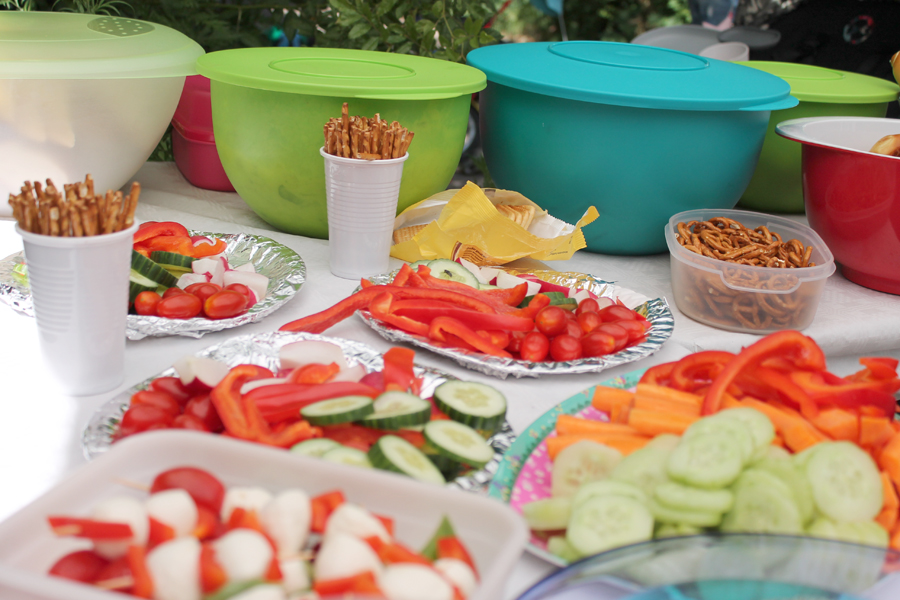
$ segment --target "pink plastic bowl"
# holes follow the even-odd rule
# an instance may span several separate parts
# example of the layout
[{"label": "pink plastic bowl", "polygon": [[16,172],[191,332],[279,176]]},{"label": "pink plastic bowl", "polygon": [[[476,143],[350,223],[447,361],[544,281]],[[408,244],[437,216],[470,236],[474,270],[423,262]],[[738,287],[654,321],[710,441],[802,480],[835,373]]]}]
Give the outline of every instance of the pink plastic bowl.
[{"label": "pink plastic bowl", "polygon": [[883,118],[841,117],[820,117],[785,121],[775,126],[778,134],[802,144],[802,178],[805,209],[810,225],[824,240],[840,265],[846,278],[867,288],[900,295],[900,158],[867,152],[875,142],[888,134],[900,134],[900,120]]}]

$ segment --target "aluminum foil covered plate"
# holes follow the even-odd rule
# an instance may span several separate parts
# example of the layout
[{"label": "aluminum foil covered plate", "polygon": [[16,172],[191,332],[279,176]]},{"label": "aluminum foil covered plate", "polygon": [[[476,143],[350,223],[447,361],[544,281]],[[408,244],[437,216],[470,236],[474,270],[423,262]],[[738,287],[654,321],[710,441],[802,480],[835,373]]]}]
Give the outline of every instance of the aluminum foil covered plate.
[{"label": "aluminum foil covered plate", "polygon": [[[365,344],[350,340],[306,333],[272,332],[270,333],[238,336],[199,352],[198,356],[212,358],[233,366],[240,364],[254,364],[277,370],[279,361],[279,349],[286,344],[303,340],[316,340],[329,342],[341,347],[349,365],[362,364],[368,371],[379,370],[383,367],[382,354]],[[82,435],[82,447],[86,458],[92,459],[109,449],[122,417],[129,406],[131,396],[138,391],[145,389],[156,377],[175,376],[175,368],[170,368],[122,392],[105,403],[94,413]],[[504,421],[499,431],[487,441],[494,450],[494,457],[483,469],[470,472],[450,482],[450,486],[470,491],[485,491],[495,472],[503,455],[513,443],[515,435],[508,421]],[[458,379],[450,374],[436,369],[415,365],[415,374],[423,379],[421,397],[430,398],[435,388],[446,380]]]},{"label": "aluminum foil covered plate", "polygon": [[[248,310],[245,314],[232,318],[215,320],[204,318],[176,319],[128,314],[126,335],[129,340],[138,340],[150,336],[170,336],[175,335],[198,338],[208,333],[236,327],[261,320],[289,301],[305,281],[306,271],[305,264],[299,255],[291,249],[267,237],[249,234],[226,234],[192,231],[191,235],[204,236],[221,239],[227,243],[225,254],[230,264],[235,267],[252,262],[256,271],[268,277],[269,281],[267,296]],[[34,313],[30,289],[28,285],[24,254],[20,252],[0,260],[0,300],[22,314],[33,317]]]},{"label": "aluminum foil covered plate", "polygon": [[[382,322],[365,310],[357,311],[365,323],[386,339],[393,342],[403,342],[425,348],[433,352],[450,358],[467,368],[493,376],[504,378],[511,375],[517,378],[559,374],[593,373],[646,358],[656,352],[671,335],[674,327],[674,319],[665,298],[650,299],[636,292],[596,278],[590,275],[579,273],[536,270],[527,272],[547,282],[569,287],[586,289],[598,296],[621,300],[625,305],[646,317],[651,324],[645,341],[614,354],[556,362],[552,361],[536,362],[492,356],[460,349],[437,346],[425,337],[414,335]],[[390,284],[396,272],[368,278],[377,285]],[[511,270],[513,274],[524,272]]]}]

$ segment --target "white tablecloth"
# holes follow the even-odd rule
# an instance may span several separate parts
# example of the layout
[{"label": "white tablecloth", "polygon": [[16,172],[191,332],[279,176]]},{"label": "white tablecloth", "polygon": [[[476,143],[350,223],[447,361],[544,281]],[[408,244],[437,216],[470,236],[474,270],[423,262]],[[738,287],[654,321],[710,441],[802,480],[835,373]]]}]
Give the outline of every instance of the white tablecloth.
[{"label": "white tablecloth", "polygon": [[[244,231],[266,235],[296,250],[307,264],[307,281],[293,300],[263,321],[234,330],[209,334],[198,340],[184,337],[150,338],[126,344],[126,377],[119,389],[97,396],[73,398],[59,392],[41,361],[35,321],[0,305],[0,519],[9,516],[83,463],[80,435],[91,414],[111,396],[165,369],[177,359],[239,334],[271,331],[292,320],[322,310],[348,295],[358,282],[336,278],[328,271],[328,242],[274,231],[245,205],[238,195],[199,190],[186,182],[172,163],[148,163],[135,177],[144,187],[137,215],[140,220],[175,220],[192,229],[228,233]],[[598,382],[635,370],[677,359],[693,351],[710,348],[736,350],[758,338],[714,329],[683,317],[671,299],[668,255],[626,257],[591,254],[582,251],[566,262],[546,263],[557,270],[586,272],[653,298],[668,297],[676,322],[673,336],[657,354],[640,362],[595,374],[545,377],[540,379],[494,379],[460,367],[454,362],[419,350],[416,361],[452,372],[458,376],[497,385],[509,399],[509,422],[518,433],[558,402]],[[900,356],[900,298],[856,286],[837,273],[828,280],[814,323],[805,331],[825,349],[831,370],[839,374],[854,372],[860,355]],[[553,570],[549,565],[525,553],[508,581],[506,599],[512,599]],[[328,330],[328,335],[355,339],[383,350],[390,345],[355,317]],[[23,248],[10,221],[0,221],[0,258]]]}]

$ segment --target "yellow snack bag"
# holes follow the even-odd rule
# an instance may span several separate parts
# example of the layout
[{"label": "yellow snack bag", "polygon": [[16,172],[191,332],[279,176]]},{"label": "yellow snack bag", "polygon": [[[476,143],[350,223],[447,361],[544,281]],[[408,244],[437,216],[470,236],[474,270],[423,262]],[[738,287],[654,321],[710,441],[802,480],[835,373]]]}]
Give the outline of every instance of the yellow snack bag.
[{"label": "yellow snack bag", "polygon": [[581,229],[598,218],[598,211],[592,205],[576,224],[568,224],[550,215],[536,204],[517,192],[493,189],[483,189],[469,181],[462,189],[443,191],[409,207],[397,216],[394,225],[394,244],[391,249],[391,256],[410,262],[443,258],[452,259],[463,258],[480,266],[505,264],[524,257],[540,260],[567,260],[578,250],[587,246]]}]

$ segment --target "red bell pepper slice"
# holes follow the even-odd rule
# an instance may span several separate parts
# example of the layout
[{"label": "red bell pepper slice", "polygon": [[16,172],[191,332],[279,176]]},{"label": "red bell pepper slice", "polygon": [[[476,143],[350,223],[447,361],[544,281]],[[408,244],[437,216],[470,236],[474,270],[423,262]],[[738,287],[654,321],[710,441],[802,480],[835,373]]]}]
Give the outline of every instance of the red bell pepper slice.
[{"label": "red bell pepper slice", "polygon": [[192,240],[192,246],[191,255],[195,258],[201,258],[218,255],[225,251],[227,247],[227,243],[221,239],[214,239],[212,244],[200,243],[202,244],[194,245]]},{"label": "red bell pepper slice", "polygon": [[319,580],[314,582],[313,589],[318,595],[324,598],[339,596],[343,597],[352,594],[373,594],[379,598],[382,594],[376,582],[375,575],[370,571],[369,571],[347,577],[327,580]]},{"label": "red bell pepper slice", "polygon": [[536,314],[542,309],[550,304],[550,297],[542,293],[536,294],[525,308],[519,309],[511,313],[512,315],[531,319],[533,320]]},{"label": "red bell pepper slice", "polygon": [[896,408],[896,402],[891,392],[884,391],[881,386],[882,382],[878,381],[860,382],[850,382],[827,372],[811,372],[800,371],[791,373],[790,380],[801,388],[818,404],[833,405],[838,407],[857,410],[865,406],[872,406],[887,417],[892,417]]},{"label": "red bell pepper slice", "polygon": [[189,256],[193,256],[194,248],[193,243],[189,237],[185,236],[165,235],[161,235],[147,240],[141,244],[151,251],[162,251]]},{"label": "red bell pepper slice", "polygon": [[474,330],[495,330],[528,332],[534,329],[534,319],[507,314],[492,314],[482,313],[461,308],[442,306],[410,306],[401,303],[410,301],[397,301],[392,306],[392,311],[398,315],[408,317],[417,321],[430,324],[434,319],[440,316],[447,316],[458,320]]},{"label": "red bell pepper slice", "polygon": [[476,333],[489,341],[493,345],[499,348],[506,349],[510,341],[510,335],[506,331],[491,329],[493,330],[477,330]]},{"label": "red bell pepper slice", "polygon": [[173,539],[176,537],[174,529],[170,526],[152,517],[149,517],[148,543],[148,547],[152,548],[160,544]]},{"label": "red bell pepper slice", "polygon": [[[510,290],[479,290],[461,282],[442,279],[423,273],[420,268],[419,276],[429,288],[437,289],[455,292],[469,297],[478,299],[489,304],[499,313],[508,313],[516,311],[514,307],[523,301],[527,292],[527,282]],[[489,294],[488,291],[506,292],[506,295]],[[518,298],[516,304],[509,304],[506,300]]]},{"label": "red bell pepper slice", "polygon": [[205,506],[197,504],[198,518],[197,523],[191,535],[202,541],[209,538],[213,538],[217,537],[225,532],[224,524],[220,521],[218,513]]},{"label": "red bell pepper slice", "polygon": [[442,537],[437,540],[437,555],[439,559],[444,558],[450,558],[460,560],[465,563],[470,567],[477,578],[478,572],[473,559],[464,544],[456,536],[449,536],[447,537]]},{"label": "red bell pepper slice", "polygon": [[288,375],[288,379],[291,383],[300,384],[321,384],[326,382],[340,371],[340,367],[335,363],[331,363],[327,365],[319,363],[311,363],[296,368]]},{"label": "red bell pepper slice", "polygon": [[54,533],[59,536],[67,536],[85,538],[93,540],[123,540],[131,538],[134,534],[131,527],[128,523],[102,521],[91,519],[60,516],[50,516],[47,520]]},{"label": "red bell pepper slice", "polygon": [[150,222],[142,224],[133,236],[133,243],[138,243],[159,236],[182,236],[190,238],[190,234],[186,227],[176,222],[169,221],[163,222]]},{"label": "red bell pepper slice", "polygon": [[457,336],[482,353],[498,357],[511,358],[511,354],[505,351],[503,348],[496,346],[459,321],[449,317],[437,317],[431,323],[429,333],[429,338],[441,341],[445,341],[443,334],[445,332]]},{"label": "red bell pepper slice", "polygon": [[[817,403],[806,391],[793,380],[792,376],[773,369],[758,366],[747,370],[744,374],[748,378],[753,379],[777,391],[780,396],[799,409],[803,417],[810,421],[819,415],[819,407]],[[795,373],[810,373],[803,371],[798,371]]]},{"label": "red bell pepper slice", "polygon": [[342,425],[326,426],[322,427],[322,437],[331,439],[341,444],[367,452],[376,441],[386,435],[394,435],[402,438],[418,448],[424,447],[425,441],[423,433],[410,430],[388,431],[365,427],[353,424],[340,424]]},{"label": "red bell pepper slice", "polygon": [[392,281],[391,284],[393,286],[401,287],[405,285],[410,275],[413,271],[408,263],[404,263],[399,270],[397,274]]},{"label": "red bell pepper slice", "polygon": [[328,382],[320,384],[302,384],[292,383],[276,384],[255,388],[243,396],[255,404],[267,422],[271,423],[300,418],[299,410],[305,406],[319,401],[351,395],[360,395],[375,398],[380,394],[380,390],[365,384],[357,382]]},{"label": "red bell pepper slice", "polygon": [[421,379],[417,378],[414,371],[414,351],[408,348],[394,347],[384,353],[382,372],[386,390],[396,389],[400,391],[411,391],[417,395],[421,388]]},{"label": "red bell pepper slice", "polygon": [[379,520],[385,528],[389,536],[393,537],[395,528],[394,523],[394,519],[386,516],[373,513],[373,516]]},{"label": "red bell pepper slice", "polygon": [[668,376],[670,379],[669,386],[677,390],[692,392],[700,385],[709,384],[724,367],[726,363],[734,357],[733,353],[721,351],[701,351],[686,356],[675,362]]},{"label": "red bell pepper slice", "polygon": [[149,599],[153,597],[154,585],[149,570],[146,563],[146,552],[143,546],[135,545],[130,545],[127,550],[127,560],[132,576],[134,582],[130,592],[134,597]]},{"label": "red bell pepper slice", "polygon": [[383,545],[376,551],[380,559],[384,564],[405,563],[411,563],[431,566],[431,562],[426,558],[403,545],[396,542],[392,542]]},{"label": "red bell pepper slice", "polygon": [[427,337],[429,328],[427,324],[406,316],[397,315],[392,313],[392,302],[393,296],[389,293],[383,293],[370,302],[368,308],[371,314],[376,318],[395,327],[412,334]]},{"label": "red bell pepper slice", "polygon": [[199,560],[199,565],[201,589],[204,594],[211,594],[226,584],[228,579],[227,574],[216,559],[214,547],[208,543],[201,544],[201,550]]},{"label": "red bell pepper slice", "polygon": [[784,330],[770,334],[745,348],[730,361],[714,380],[706,394],[701,410],[702,415],[714,414],[720,409],[724,395],[737,376],[747,368],[756,366],[768,358],[779,356],[792,361],[797,369],[819,371],[825,370],[825,356],[821,349],[812,339],[794,330]]},{"label": "red bell pepper slice", "polygon": [[312,532],[319,533],[323,533],[328,519],[335,509],[345,502],[345,498],[343,494],[340,490],[334,490],[312,498],[310,501],[311,513],[311,521],[310,526]]},{"label": "red bell pepper slice", "polygon": [[670,383],[671,375],[677,362],[677,361],[673,362],[665,363],[648,368],[640,378],[639,383],[647,383],[662,386],[666,386]]}]

